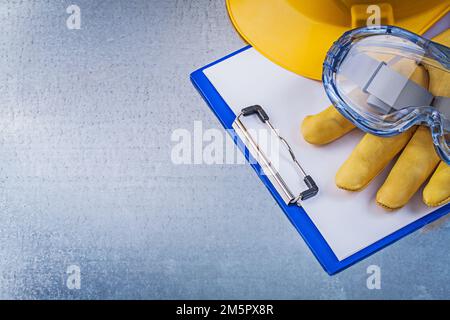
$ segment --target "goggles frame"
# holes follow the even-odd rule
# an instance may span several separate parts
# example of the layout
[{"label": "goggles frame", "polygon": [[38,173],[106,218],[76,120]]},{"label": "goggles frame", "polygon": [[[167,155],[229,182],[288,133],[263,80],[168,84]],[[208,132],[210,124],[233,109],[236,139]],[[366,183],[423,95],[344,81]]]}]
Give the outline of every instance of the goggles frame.
[{"label": "goggles frame", "polygon": [[446,139],[446,135],[450,136],[450,131],[444,126],[450,119],[445,120],[440,111],[431,106],[412,106],[397,110],[382,117],[370,112],[353,108],[346,103],[340,92],[337,79],[338,72],[342,63],[352,49],[354,43],[363,38],[380,35],[387,35],[397,37],[409,41],[423,49],[428,57],[437,61],[450,73],[450,48],[434,42],[401,28],[393,26],[370,26],[351,30],[343,34],[332,46],[329,50],[324,61],[322,78],[326,93],[333,104],[342,115],[363,131],[379,136],[390,137],[401,133],[416,125],[426,124],[430,129],[436,151],[443,161],[450,165],[450,148]]}]

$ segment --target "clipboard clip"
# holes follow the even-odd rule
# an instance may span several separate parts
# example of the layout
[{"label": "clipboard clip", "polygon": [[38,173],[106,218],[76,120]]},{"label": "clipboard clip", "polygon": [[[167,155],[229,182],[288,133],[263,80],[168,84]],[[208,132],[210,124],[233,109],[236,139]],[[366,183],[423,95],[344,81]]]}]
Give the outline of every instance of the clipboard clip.
[{"label": "clipboard clip", "polygon": [[[301,202],[317,195],[319,189],[312,177],[306,173],[296,158],[288,142],[281,136],[277,132],[272,125],[267,114],[262,107],[258,105],[243,108],[233,123],[233,127],[236,127],[242,133],[249,144],[249,146],[257,155],[259,160],[263,162],[263,170],[267,169],[270,173],[266,175],[279,192],[286,204],[295,204],[301,207]],[[303,191],[295,197],[279,173],[274,167],[272,163],[264,153],[263,153],[258,145],[249,133],[247,129],[240,119],[246,116],[257,115],[260,120],[268,126],[271,131],[275,134],[288,150],[295,165],[303,177],[303,180],[307,188],[307,189]]]}]

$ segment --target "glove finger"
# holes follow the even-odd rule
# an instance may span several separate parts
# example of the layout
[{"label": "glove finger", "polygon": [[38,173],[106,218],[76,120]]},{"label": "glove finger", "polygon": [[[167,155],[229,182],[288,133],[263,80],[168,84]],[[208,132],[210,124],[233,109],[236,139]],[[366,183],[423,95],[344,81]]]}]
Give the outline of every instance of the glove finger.
[{"label": "glove finger", "polygon": [[440,160],[434,149],[432,138],[428,128],[424,127],[419,127],[402,153],[382,186],[377,193],[376,200],[379,205],[389,209],[396,209],[405,205],[417,191],[419,188],[433,172]]},{"label": "glove finger", "polygon": [[[450,202],[450,166],[443,162],[441,162],[423,191],[423,200],[426,205],[431,206],[438,206]],[[429,91],[436,96],[450,96],[450,73],[435,67],[427,65],[427,67],[430,77]],[[448,30],[433,39],[433,41],[449,46],[450,44],[450,30]]]},{"label": "glove finger", "polygon": [[423,191],[423,200],[426,205],[431,207],[435,206],[439,206],[450,202],[450,166],[445,163],[442,160],[438,167],[432,176],[429,182]]},{"label": "glove finger", "polygon": [[329,143],[339,138],[356,127],[348,120],[344,117],[332,105],[316,115],[307,116],[303,121],[301,127],[301,131],[303,136],[306,141],[312,144],[321,145]]},{"label": "glove finger", "polygon": [[355,148],[349,157],[340,168],[337,173],[335,179],[336,184],[339,188],[352,191],[357,191],[362,189],[387,166],[387,165],[405,146],[411,138],[416,128],[411,129],[399,135],[387,138],[375,136],[367,133]]}]

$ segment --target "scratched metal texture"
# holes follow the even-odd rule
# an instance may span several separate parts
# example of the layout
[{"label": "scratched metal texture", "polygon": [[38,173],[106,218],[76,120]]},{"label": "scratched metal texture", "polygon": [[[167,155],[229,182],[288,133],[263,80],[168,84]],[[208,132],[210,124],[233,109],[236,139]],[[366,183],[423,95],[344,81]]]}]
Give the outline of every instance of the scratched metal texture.
[{"label": "scratched metal texture", "polygon": [[[311,298],[354,299],[391,298],[400,299],[431,298],[444,299],[450,297],[450,224],[448,220],[425,232],[417,232],[336,276],[329,278],[249,166],[243,165],[175,165],[171,163],[171,132],[178,128],[193,129],[194,121],[202,121],[203,129],[222,127],[189,82],[190,72],[245,45],[230,25],[222,0],[87,1],[15,1],[0,0],[0,299],[174,299],[217,298],[270,299]],[[368,290],[366,268],[373,264],[380,266],[382,273],[382,290]],[[66,9],[73,2],[81,8],[81,30],[68,30]],[[70,291],[66,285],[66,268],[75,264],[81,269],[81,289]]]}]

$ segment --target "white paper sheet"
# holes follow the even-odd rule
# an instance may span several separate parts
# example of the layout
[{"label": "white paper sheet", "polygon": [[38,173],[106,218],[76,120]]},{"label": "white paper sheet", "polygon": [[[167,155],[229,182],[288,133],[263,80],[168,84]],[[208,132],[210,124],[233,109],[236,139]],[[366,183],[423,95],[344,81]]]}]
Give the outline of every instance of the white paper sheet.
[{"label": "white paper sheet", "polygon": [[[387,175],[388,169],[379,175],[367,188],[360,192],[349,192],[336,188],[334,179],[335,174],[362,136],[361,132],[355,130],[341,139],[328,145],[319,147],[306,143],[300,135],[300,124],[306,115],[316,113],[331,105],[320,82],[313,81],[294,74],[272,63],[253,49],[248,49],[203,71],[236,115],[244,107],[256,104],[262,105],[267,112],[273,124],[291,145],[299,161],[306,170],[316,181],[320,189],[319,195],[304,202],[303,207],[340,261],[403,227],[435,210],[422,204],[420,190],[408,205],[397,211],[389,212],[375,204],[375,195]],[[297,193],[304,187],[302,181],[289,158],[283,156],[280,162],[280,173],[290,188]],[[257,118],[245,118],[245,125],[251,129],[265,128]]]}]

